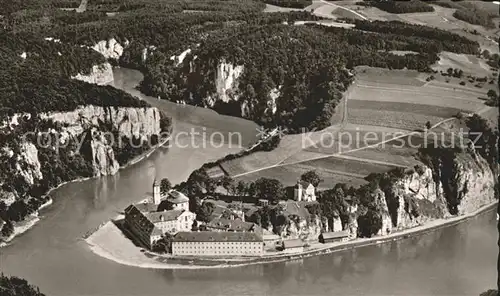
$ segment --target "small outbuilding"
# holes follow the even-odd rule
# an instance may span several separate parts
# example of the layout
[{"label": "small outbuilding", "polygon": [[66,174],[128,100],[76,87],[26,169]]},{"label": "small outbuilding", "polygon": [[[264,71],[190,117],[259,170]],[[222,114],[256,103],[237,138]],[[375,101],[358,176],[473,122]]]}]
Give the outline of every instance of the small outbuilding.
[{"label": "small outbuilding", "polygon": [[324,243],[340,242],[344,242],[349,240],[349,232],[345,231],[339,231],[337,232],[331,232],[321,233],[319,237],[319,242]]},{"label": "small outbuilding", "polygon": [[267,206],[269,205],[269,201],[266,199],[259,199],[258,202],[259,205],[262,206]]},{"label": "small outbuilding", "polygon": [[302,252],[304,249],[304,242],[300,239],[290,239],[288,240],[284,240],[283,243],[283,250],[287,252]]}]

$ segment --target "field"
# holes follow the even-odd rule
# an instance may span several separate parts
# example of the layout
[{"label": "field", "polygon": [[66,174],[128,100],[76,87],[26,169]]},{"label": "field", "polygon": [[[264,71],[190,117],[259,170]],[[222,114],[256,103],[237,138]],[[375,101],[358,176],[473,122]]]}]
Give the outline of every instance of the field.
[{"label": "field", "polygon": [[487,65],[485,61],[476,57],[477,56],[469,55],[457,54],[449,52],[443,52],[439,54],[440,60],[432,66],[433,70],[446,72],[447,68],[458,68],[463,70],[465,74],[471,74],[478,77],[483,77],[485,76],[491,78],[492,76],[492,72],[489,65]]},{"label": "field", "polygon": [[295,185],[300,175],[310,170],[315,169],[324,181],[320,184],[319,188],[322,189],[332,188],[336,183],[345,183],[354,186],[358,186],[367,183],[360,174],[350,174],[343,172],[340,168],[336,170],[332,168],[314,167],[310,164],[298,164],[296,165],[284,166],[271,168],[266,170],[245,175],[236,178],[237,181],[241,180],[248,181],[254,181],[262,177],[277,179],[281,181],[286,186],[291,186]]}]

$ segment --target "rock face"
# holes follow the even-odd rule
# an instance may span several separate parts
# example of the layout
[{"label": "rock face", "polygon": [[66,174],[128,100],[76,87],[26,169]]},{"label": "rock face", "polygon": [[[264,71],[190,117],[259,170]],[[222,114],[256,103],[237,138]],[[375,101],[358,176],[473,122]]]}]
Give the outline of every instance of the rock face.
[{"label": "rock face", "polygon": [[[488,163],[473,151],[459,153],[452,163],[452,167],[441,167],[437,170],[423,165],[417,171],[404,175],[396,180],[387,188],[373,190],[372,195],[374,203],[378,205],[378,214],[381,221],[381,227],[376,234],[382,236],[389,234],[394,231],[412,228],[437,219],[453,216],[459,216],[472,213],[484,206],[495,202],[495,191],[496,177]],[[301,238],[307,240],[316,240],[321,231],[337,231],[346,230],[351,233],[351,237],[359,236],[358,219],[367,213],[354,205],[350,210],[352,217],[344,226],[338,217],[331,221],[331,230],[325,218],[308,219],[303,217],[297,221],[290,218],[277,234],[285,238]],[[454,172],[449,178],[449,182],[455,190],[445,190],[447,185],[440,176],[450,171]]]},{"label": "rock face", "polygon": [[[135,138],[147,141],[152,135],[160,136],[162,132],[160,126],[161,115],[158,109],[154,107],[141,108],[109,107],[104,107],[88,105],[72,111],[66,112],[55,112],[47,114],[41,114],[39,117],[45,120],[51,120],[55,123],[60,123],[63,127],[60,133],[62,144],[69,138],[77,138],[90,129],[92,136],[90,141],[94,170],[96,175],[111,175],[117,172],[119,166],[114,154],[113,147],[116,141],[122,141],[123,137],[130,139]],[[104,124],[118,132],[120,138],[116,140],[115,136],[108,132],[100,132],[98,127]]]},{"label": "rock face", "polygon": [[221,61],[217,66],[215,82],[216,88],[216,93],[219,99],[226,103],[232,100],[238,100],[238,96],[233,93],[238,87],[238,79],[243,72],[244,68],[243,66],[235,66],[224,61]]},{"label": "rock face", "polygon": [[129,44],[126,41],[124,45],[122,45],[115,39],[114,38],[107,40],[102,40],[100,41],[91,48],[100,53],[107,59],[112,59],[117,60],[122,56],[124,48]]},{"label": "rock face", "polygon": [[82,81],[99,85],[104,85],[114,81],[112,67],[109,63],[105,63],[101,65],[96,65],[92,67],[90,74],[79,74],[70,78],[80,80]]},{"label": "rock face", "polygon": [[[29,185],[33,185],[35,182],[35,180],[39,180],[43,178],[42,174],[40,170],[41,166],[38,157],[38,151],[34,144],[29,142],[25,142],[21,144],[21,150],[20,148],[21,153],[17,157],[16,168],[21,176],[22,175]],[[20,166],[23,164],[24,168]]]},{"label": "rock face", "polygon": [[395,183],[390,190],[382,194],[387,201],[394,197],[398,200],[393,209],[385,203],[384,205],[392,217],[392,227],[396,229],[404,229],[414,227],[433,219],[450,216],[450,201],[458,198],[457,215],[464,215],[475,211],[483,206],[490,204],[495,201],[494,193],[495,181],[494,174],[486,161],[474,152],[472,154],[462,153],[455,159],[451,183],[456,187],[456,196],[450,196],[445,191],[443,182],[435,177],[443,172],[435,171],[428,167],[423,167],[422,171],[407,175]]},{"label": "rock face", "polygon": [[279,234],[282,238],[291,239],[295,239],[299,238],[305,240],[317,241],[319,236],[321,233],[324,224],[320,217],[316,217],[308,221],[305,219],[301,219],[297,221],[292,220],[288,220],[285,226],[281,230]]}]

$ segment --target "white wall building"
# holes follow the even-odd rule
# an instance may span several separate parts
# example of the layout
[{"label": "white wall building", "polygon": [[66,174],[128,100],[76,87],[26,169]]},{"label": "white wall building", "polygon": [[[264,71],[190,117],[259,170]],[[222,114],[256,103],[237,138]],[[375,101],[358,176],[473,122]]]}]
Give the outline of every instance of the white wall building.
[{"label": "white wall building", "polygon": [[[174,235],[178,232],[191,231],[192,225],[196,218],[196,214],[189,211],[189,198],[179,192],[171,189],[167,194],[163,195],[160,192],[160,183],[155,181],[153,184],[153,192],[151,202],[145,201],[146,202],[131,205],[125,209],[125,219],[126,225],[133,234],[143,243],[149,248],[166,233]],[[171,204],[171,210],[161,209],[164,203]]]},{"label": "white wall building", "polygon": [[211,256],[215,257],[234,256],[261,256],[263,253],[263,241],[261,236],[253,232],[220,232],[200,231],[198,232],[180,232],[176,234],[172,242],[172,254],[178,256]]},{"label": "white wall building", "polygon": [[316,201],[315,188],[311,183],[303,181],[299,180],[301,181],[298,181],[294,188],[294,200],[299,201],[308,201],[306,202]]}]

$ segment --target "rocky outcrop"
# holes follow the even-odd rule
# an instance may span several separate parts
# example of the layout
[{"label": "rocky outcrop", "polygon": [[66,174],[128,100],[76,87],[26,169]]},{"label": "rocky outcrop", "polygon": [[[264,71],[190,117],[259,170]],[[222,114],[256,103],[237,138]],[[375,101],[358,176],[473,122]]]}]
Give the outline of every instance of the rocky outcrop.
[{"label": "rocky outcrop", "polygon": [[90,83],[100,85],[104,85],[109,83],[114,80],[113,74],[112,67],[109,63],[105,63],[100,65],[94,65],[91,70],[89,74],[77,74],[76,76],[72,76],[71,78]]},{"label": "rocky outcrop", "polygon": [[40,172],[41,165],[38,158],[38,151],[36,147],[33,143],[29,142],[22,142],[21,145],[20,154],[17,155],[16,168],[20,175],[22,175],[28,184],[33,185],[37,179],[39,180],[43,178],[41,171]]},{"label": "rocky outcrop", "polygon": [[68,112],[52,112],[48,114],[44,113],[39,116],[43,119],[50,119],[65,125],[64,131],[74,135],[82,131],[87,127],[92,126],[98,126],[103,123],[108,123],[120,133],[118,134],[128,137],[140,137],[144,139],[152,135],[158,135],[162,132],[160,126],[160,111],[155,107],[138,108],[126,107],[106,107],[87,105]]},{"label": "rocky outcrop", "polygon": [[[154,107],[140,108],[110,107],[104,107],[88,105],[72,111],[66,112],[54,112],[47,114],[41,114],[40,118],[46,120],[51,120],[55,123],[59,123],[62,127],[59,133],[60,145],[64,145],[67,139],[71,139],[80,138],[80,147],[83,143],[81,137],[84,132],[90,131],[92,135],[90,141],[92,159],[95,175],[112,175],[118,171],[119,165],[115,157],[115,153],[112,147],[121,147],[123,139],[139,139],[147,141],[153,136],[161,137],[160,121],[161,117],[159,110]],[[103,132],[98,127],[106,125],[107,131]],[[109,130],[114,130],[116,134],[111,133]]]},{"label": "rocky outcrop", "polygon": [[216,93],[219,99],[226,103],[232,100],[238,100],[238,96],[237,96],[235,91],[238,87],[238,79],[244,70],[244,66],[235,66],[231,64],[224,61],[221,61],[218,65],[216,71],[215,83],[216,89]]},{"label": "rocky outcrop", "polygon": [[[383,204],[385,208],[392,215],[392,227],[396,229],[405,229],[417,226],[433,219],[447,217],[452,215],[464,215],[475,211],[483,206],[490,204],[495,201],[494,191],[495,183],[495,176],[487,162],[473,151],[469,153],[462,152],[455,159],[452,170],[454,173],[450,181],[456,189],[453,193],[445,192],[443,181],[438,178],[444,172],[434,170],[424,165],[421,171],[406,175],[392,185],[389,191],[381,192],[385,200],[397,199],[394,208],[387,207],[387,203]],[[457,214],[450,209],[455,202],[457,199]],[[440,168],[444,170],[450,170],[450,168]]]},{"label": "rocky outcrop", "polygon": [[100,53],[107,59],[109,59],[118,60],[122,55],[125,47],[128,46],[128,41],[125,41],[123,45],[118,42],[115,38],[112,38],[108,40],[102,40],[100,41],[91,48]]},{"label": "rocky outcrop", "polygon": [[295,239],[299,238],[305,240],[309,240],[316,241],[321,233],[326,221],[322,221],[321,217],[315,217],[309,220],[303,219],[296,220],[288,219],[287,223],[283,226],[278,234],[283,238],[290,239]]}]

